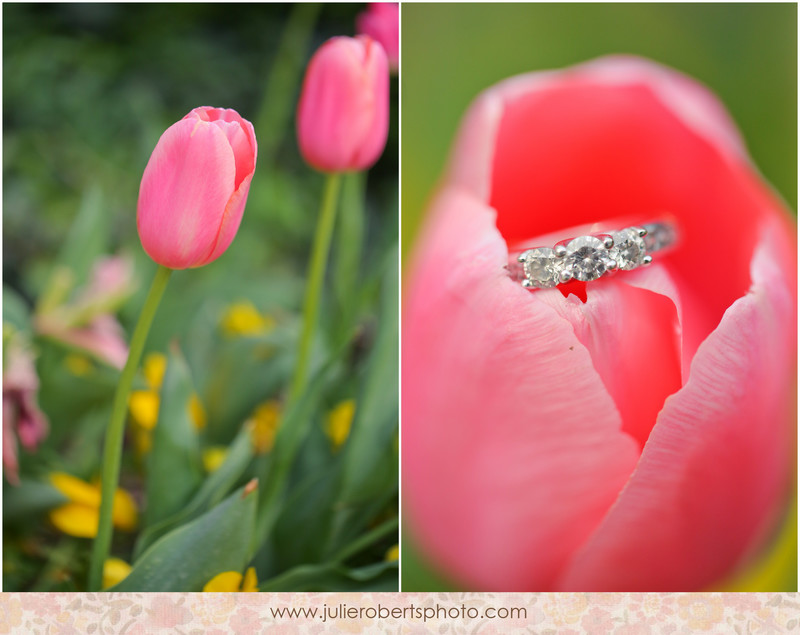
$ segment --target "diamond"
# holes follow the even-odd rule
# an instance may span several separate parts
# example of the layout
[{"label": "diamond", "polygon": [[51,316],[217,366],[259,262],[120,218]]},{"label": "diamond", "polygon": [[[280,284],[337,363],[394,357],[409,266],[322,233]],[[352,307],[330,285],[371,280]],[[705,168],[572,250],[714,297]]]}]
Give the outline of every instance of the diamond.
[{"label": "diamond", "polygon": [[627,228],[613,233],[614,245],[609,254],[617,263],[620,270],[630,270],[636,268],[641,265],[646,254],[645,241],[639,234],[635,228]]},{"label": "diamond", "polygon": [[609,253],[606,249],[601,239],[591,236],[583,236],[571,240],[566,246],[567,253],[564,259],[566,270],[570,272],[575,279],[583,281],[590,281],[598,279],[606,272]]},{"label": "diamond", "polygon": [[537,248],[529,250],[524,253],[523,268],[526,276],[533,286],[540,288],[551,288],[556,286],[559,281],[559,275],[558,260],[553,249],[549,248]]},{"label": "diamond", "polygon": [[671,245],[676,242],[675,228],[670,225],[662,223],[653,223],[643,226],[648,231],[644,239],[647,253],[651,253],[659,250]]}]

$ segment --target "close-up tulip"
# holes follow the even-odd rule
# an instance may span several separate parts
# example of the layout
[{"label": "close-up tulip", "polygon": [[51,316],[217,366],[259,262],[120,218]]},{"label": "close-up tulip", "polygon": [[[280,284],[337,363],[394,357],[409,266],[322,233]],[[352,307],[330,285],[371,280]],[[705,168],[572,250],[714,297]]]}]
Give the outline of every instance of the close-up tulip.
[{"label": "close-up tulip", "polygon": [[358,15],[356,22],[358,32],[371,37],[382,45],[387,55],[390,67],[393,71],[397,71],[399,66],[399,3],[389,2],[377,2],[369,4],[367,9]]},{"label": "close-up tulip", "polygon": [[343,172],[367,169],[375,163],[382,153],[387,142],[389,117],[389,76],[387,56],[381,45],[370,37],[363,35],[353,38],[341,36],[332,38],[319,48],[309,63],[303,84],[297,115],[297,131],[300,150],[303,157],[312,167],[324,172]]},{"label": "close-up tulip", "polygon": [[137,225],[143,248],[155,262],[171,269],[183,269],[204,266],[221,256],[233,241],[240,224],[256,164],[257,146],[253,125],[232,109],[201,107],[193,110],[166,130],[159,140],[144,171],[140,188],[137,215]]},{"label": "close-up tulip", "polygon": [[[455,584],[475,591],[692,591],[716,588],[763,557],[786,518],[794,473],[796,358],[796,228],[786,207],[752,165],[740,135],[722,105],[706,88],[678,72],[639,58],[610,57],[563,70],[518,75],[484,91],[462,121],[447,170],[416,245],[405,280],[402,351],[403,505],[409,533],[423,556]],[[613,229],[618,218],[640,223],[668,216],[678,229],[679,243],[648,266],[583,284],[584,289],[525,289],[509,273],[509,256],[518,245],[543,246],[584,233],[597,223]]]}]

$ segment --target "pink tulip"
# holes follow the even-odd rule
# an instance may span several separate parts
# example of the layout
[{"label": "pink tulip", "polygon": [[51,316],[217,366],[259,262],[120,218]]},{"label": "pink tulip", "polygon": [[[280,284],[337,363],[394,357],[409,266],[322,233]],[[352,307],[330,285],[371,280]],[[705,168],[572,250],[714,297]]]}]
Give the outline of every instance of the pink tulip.
[{"label": "pink tulip", "polygon": [[299,146],[304,159],[314,168],[327,172],[362,170],[371,167],[383,152],[388,134],[389,104],[389,80],[386,54],[380,45],[366,35],[354,38],[334,37],[322,45],[313,56],[306,72],[297,114],[297,127]]},{"label": "pink tulip", "polygon": [[[784,207],[750,163],[741,140],[720,104],[696,82],[662,67],[639,59],[607,58],[559,72],[529,74],[507,80],[483,93],[466,115],[443,186],[433,205],[409,272],[404,303],[403,368],[403,490],[405,511],[415,540],[435,565],[465,586],[476,590],[687,591],[708,588],[760,556],[783,517],[793,475],[796,335],[796,231]],[[531,246],[553,244],[534,238],[547,234],[574,235],[574,227],[626,217],[653,218],[669,212],[679,225],[683,242],[671,253],[656,256],[653,265],[586,284],[586,303],[557,289],[528,291],[507,275],[509,246],[525,240]]]},{"label": "pink tulip", "polygon": [[76,295],[75,300],[36,313],[35,324],[37,333],[57,340],[75,348],[82,349],[109,365],[122,369],[127,359],[128,349],[122,328],[113,313],[134,291],[135,284],[132,263],[121,255],[100,258],[93,266],[88,283]]},{"label": "pink tulip", "polygon": [[34,358],[29,346],[22,341],[19,336],[12,336],[6,347],[3,377],[3,462],[5,478],[12,484],[18,484],[18,469],[17,446],[18,440],[29,453],[35,451],[39,444],[48,434],[49,427],[47,418],[38,406],[39,381],[34,362]]},{"label": "pink tulip", "polygon": [[399,60],[399,3],[391,2],[370,3],[366,11],[359,14],[356,19],[356,26],[359,33],[370,36],[381,44],[386,52],[390,67],[394,71],[398,70]]},{"label": "pink tulip", "polygon": [[240,224],[256,163],[257,146],[253,125],[231,109],[201,107],[193,110],[182,119],[168,128],[159,140],[144,171],[139,194],[137,222],[139,234],[144,250],[157,263],[173,269],[185,269],[206,265],[222,255],[234,238]]}]

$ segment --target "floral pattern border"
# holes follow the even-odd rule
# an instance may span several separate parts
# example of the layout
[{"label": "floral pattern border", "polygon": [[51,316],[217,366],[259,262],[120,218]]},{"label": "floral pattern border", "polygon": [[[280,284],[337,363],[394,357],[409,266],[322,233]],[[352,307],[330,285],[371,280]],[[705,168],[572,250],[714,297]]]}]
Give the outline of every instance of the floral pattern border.
[{"label": "floral pattern border", "polygon": [[[149,634],[164,631],[187,634],[264,633],[299,634],[402,632],[407,633],[527,633],[568,635],[574,633],[629,635],[633,634],[706,632],[721,633],[775,633],[800,632],[800,596],[796,593],[552,593],[530,594],[508,593],[205,593],[134,593],[128,594],[8,593],[0,595],[0,633],[24,634]],[[371,617],[382,606],[381,614]]]}]

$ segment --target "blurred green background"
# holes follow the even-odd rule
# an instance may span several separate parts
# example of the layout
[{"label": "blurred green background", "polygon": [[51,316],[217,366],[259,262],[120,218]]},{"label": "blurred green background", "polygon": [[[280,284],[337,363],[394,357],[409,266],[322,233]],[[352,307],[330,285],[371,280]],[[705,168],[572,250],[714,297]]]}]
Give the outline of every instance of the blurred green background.
[{"label": "blurred green background", "polygon": [[440,175],[458,125],[469,104],[484,89],[505,78],[525,72],[564,67],[607,54],[634,54],[647,57],[682,71],[706,85],[721,99],[739,127],[756,165],[794,210],[797,205],[797,6],[793,3],[776,4],[598,3],[441,4],[411,3],[402,5],[402,251],[407,255],[428,200]]},{"label": "blurred green background", "polygon": [[[4,322],[12,311],[25,331],[31,330],[31,314],[59,266],[68,266],[78,287],[86,283],[91,265],[102,255],[124,254],[133,260],[137,289],[116,312],[128,342],[156,268],[141,248],[135,227],[138,189],[143,170],[162,132],[192,109],[201,105],[233,108],[254,124],[259,148],[258,161],[240,230],[228,251],[205,268],[174,272],[148,338],[146,352],[167,352],[171,343],[178,344],[209,420],[199,437],[202,448],[233,443],[247,418],[264,402],[281,399],[293,367],[308,260],[325,177],[306,166],[297,149],[294,114],[306,65],[314,51],[330,36],[355,34],[355,18],[367,4],[8,4],[3,6],[3,248]],[[397,80],[393,77],[389,140],[380,161],[362,178],[345,179],[339,218],[349,209],[350,229],[337,225],[319,329],[311,354],[316,392],[305,413],[292,415],[297,434],[284,445],[283,462],[259,455],[238,475],[237,484],[272,473],[276,463],[288,468],[286,491],[278,490],[274,501],[287,504],[255,561],[261,583],[272,580],[272,590],[397,589],[397,564],[384,556],[397,541],[397,266],[398,201]],[[98,475],[102,436],[119,371],[92,359],[78,377],[69,365],[70,348],[33,333],[42,408],[50,420],[50,435],[35,454],[19,451],[22,483],[42,483],[57,469],[88,480]],[[90,541],[61,536],[46,522],[46,504],[4,484],[4,590],[82,590]],[[222,326],[228,309],[246,302],[271,326],[262,333],[231,336]],[[140,503],[153,478],[128,439],[121,482]],[[326,417],[338,403],[355,398],[356,412],[346,444],[336,448],[325,434]],[[130,562],[133,537],[116,532],[114,552]],[[311,564],[298,578],[293,568]]]},{"label": "blurred green background", "polygon": [[[726,106],[742,133],[755,164],[793,210],[797,205],[797,8],[795,4],[580,3],[446,4],[408,3],[402,6],[401,50],[402,114],[401,164],[402,178],[401,251],[407,258],[429,201],[442,172],[461,119],[473,99],[483,90],[508,77],[530,71],[561,68],[608,54],[633,54],[650,58],[683,72],[705,84]],[[743,581],[731,581],[730,590],[748,590],[755,584],[764,590],[796,588],[796,522],[788,523],[772,559]],[[404,590],[448,590],[458,586],[438,576],[415,549],[409,527],[403,534],[401,579]]]}]

